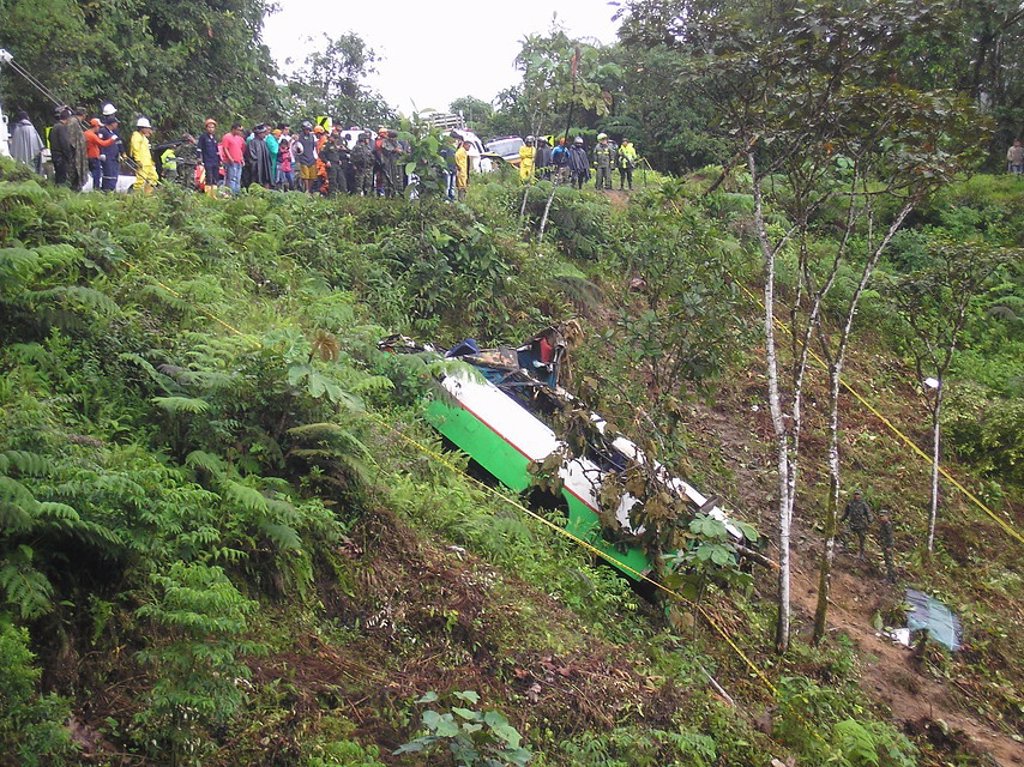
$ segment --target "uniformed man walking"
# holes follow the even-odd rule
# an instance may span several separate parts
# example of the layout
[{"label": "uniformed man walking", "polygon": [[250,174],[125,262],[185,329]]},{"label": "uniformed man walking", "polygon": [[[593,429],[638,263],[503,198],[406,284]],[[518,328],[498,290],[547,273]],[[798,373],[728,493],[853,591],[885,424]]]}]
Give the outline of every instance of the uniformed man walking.
[{"label": "uniformed man walking", "polygon": [[852,498],[847,504],[839,522],[848,522],[849,529],[857,536],[859,543],[859,558],[864,559],[865,539],[870,528],[872,520],[871,510],[867,502],[863,500],[861,490],[856,490]]},{"label": "uniformed man walking", "polygon": [[894,534],[890,512],[884,509],[879,512],[879,537],[886,569],[887,579],[889,583],[896,583],[896,576],[893,558]]}]

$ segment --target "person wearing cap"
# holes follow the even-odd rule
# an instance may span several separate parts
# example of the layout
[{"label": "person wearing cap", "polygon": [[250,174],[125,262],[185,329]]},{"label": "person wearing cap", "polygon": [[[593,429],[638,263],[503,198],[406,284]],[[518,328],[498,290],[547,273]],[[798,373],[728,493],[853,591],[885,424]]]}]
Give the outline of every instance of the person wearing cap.
[{"label": "person wearing cap", "polygon": [[52,161],[54,168],[54,182],[59,185],[67,185],[69,176],[69,169],[73,161],[74,155],[67,128],[67,123],[71,116],[71,110],[65,106],[55,110],[57,119],[50,131],[49,140]]},{"label": "person wearing cap", "polygon": [[589,181],[590,173],[590,163],[584,146],[584,142],[582,136],[577,136],[574,140],[573,145],[568,154],[568,166],[571,184],[578,189],[582,189],[584,184]]},{"label": "person wearing cap", "polygon": [[120,173],[120,157],[124,152],[124,147],[119,135],[119,122],[116,115],[108,115],[103,118],[101,127],[98,133],[99,137],[105,141],[112,139],[114,140],[103,148],[100,157],[102,173],[101,190],[105,192],[115,191]]},{"label": "person wearing cap", "polygon": [[536,152],[534,136],[528,135],[523,146],[519,148],[519,176],[521,183],[527,184],[533,181],[534,177],[534,172]]},{"label": "person wearing cap", "polygon": [[150,140],[152,133],[152,125],[147,117],[139,117],[136,122],[136,128],[130,140],[130,155],[136,166],[136,176],[143,184],[143,193],[150,194],[158,182],[158,176],[151,149]]},{"label": "person wearing cap", "polygon": [[92,118],[84,136],[86,143],[86,153],[89,171],[92,179],[93,190],[97,191],[101,189],[103,172],[101,157],[103,151],[118,141],[116,135],[104,137],[99,134],[102,124],[100,118]]},{"label": "person wearing cap", "polygon": [[32,123],[26,111],[19,111],[15,116],[10,142],[10,148],[11,154],[14,159],[32,167],[38,173],[42,173],[41,160],[44,145],[41,138]]},{"label": "person wearing cap", "polygon": [[225,175],[225,183],[234,194],[240,193],[242,172],[246,144],[243,135],[241,122],[232,123],[231,129],[223,135],[220,144],[220,152],[224,163]]},{"label": "person wearing cap", "polygon": [[607,133],[599,133],[598,138],[598,144],[594,149],[593,156],[596,173],[595,187],[600,190],[612,190],[612,170],[616,163],[617,154],[616,147],[610,143]]},{"label": "person wearing cap", "polygon": [[216,134],[217,122],[212,118],[206,118],[204,125],[204,131],[197,139],[198,160],[204,167],[204,189],[207,195],[212,197],[216,197],[216,188],[220,183],[220,172],[221,160],[220,149]]},{"label": "person wearing cap", "polygon": [[625,182],[628,182],[628,188],[632,191],[633,185],[633,170],[637,163],[638,157],[636,150],[631,141],[627,138],[623,138],[621,145],[618,151],[618,164],[620,179],[620,190],[623,190]]}]

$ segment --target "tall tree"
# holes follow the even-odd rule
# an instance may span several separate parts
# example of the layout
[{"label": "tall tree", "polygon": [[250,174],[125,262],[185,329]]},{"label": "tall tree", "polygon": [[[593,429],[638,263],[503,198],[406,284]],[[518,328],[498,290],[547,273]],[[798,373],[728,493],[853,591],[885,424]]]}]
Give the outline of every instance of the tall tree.
[{"label": "tall tree", "polygon": [[302,66],[288,79],[287,90],[291,99],[290,110],[307,115],[323,114],[333,116],[355,125],[369,125],[392,120],[395,114],[380,94],[367,87],[363,82],[368,74],[373,73],[377,55],[357,33],[349,32],[333,39],[324,33],[323,38],[324,47],[307,55]]},{"label": "tall tree", "polygon": [[932,456],[927,543],[928,552],[933,551],[939,502],[939,479],[942,408],[946,383],[972,303],[1001,264],[1020,260],[1021,252],[992,247],[982,242],[940,241],[931,243],[928,262],[913,271],[889,276],[884,296],[903,328],[903,348],[913,360],[918,383],[928,403],[931,417]]},{"label": "tall tree", "polygon": [[[266,0],[171,0],[158,4],[129,0],[112,4],[89,4],[68,0],[0,0],[0,46],[8,49],[31,73],[70,105],[81,104],[97,111],[102,101],[113,100],[122,115],[148,114],[158,127],[173,128],[199,125],[210,113],[224,117],[277,112],[278,93],[273,78],[277,71],[262,38],[263,20],[272,8]],[[37,118],[48,118],[53,106],[27,83],[4,72],[0,77],[0,92],[9,108],[25,108]]]},{"label": "tall tree", "polygon": [[[686,84],[717,106],[720,132],[747,166],[754,203],[754,226],[762,258],[767,394],[776,452],[779,561],[777,648],[785,652],[790,638],[790,539],[799,482],[804,385],[812,340],[822,333],[822,311],[841,267],[851,259],[851,243],[875,228],[879,200],[894,200],[897,213],[881,225],[885,235],[860,252],[861,276],[844,311],[838,349],[822,344],[830,359],[830,379],[837,396],[846,345],[859,300],[885,246],[921,197],[958,164],[955,147],[969,125],[969,106],[949,94],[924,93],[893,83],[891,55],[914,29],[925,28],[941,15],[938,6],[902,0],[882,0],[868,3],[840,0],[807,8],[772,6],[766,10],[697,1],[655,4],[642,0],[627,7],[626,33],[675,49],[686,59]],[[790,312],[788,369],[781,371],[776,305],[779,261],[796,255],[799,276]],[[841,243],[819,266],[810,243],[821,227],[839,230]],[[828,536],[820,596],[826,603],[832,534]],[[833,497],[838,497],[838,453],[829,463]],[[783,226],[772,225],[769,210],[786,213]],[[835,518],[834,501],[830,501],[827,519]],[[839,431],[835,417],[832,440]]]}]

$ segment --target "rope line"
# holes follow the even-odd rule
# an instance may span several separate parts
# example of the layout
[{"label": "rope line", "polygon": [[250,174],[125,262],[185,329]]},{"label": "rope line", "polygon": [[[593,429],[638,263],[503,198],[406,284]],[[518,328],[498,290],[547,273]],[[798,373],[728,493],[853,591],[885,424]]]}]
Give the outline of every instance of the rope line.
[{"label": "rope line", "polygon": [[[933,458],[923,450],[907,435],[842,377],[840,381],[841,386],[870,412],[886,427],[913,451],[930,465]],[[1002,518],[951,474],[944,466],[939,465],[939,474],[983,512],[994,521],[1010,536],[1024,545],[1024,536],[1010,523]],[[734,281],[748,297],[763,309],[764,304],[760,297],[753,293],[744,283],[728,272]],[[809,356],[824,370],[829,370],[827,365],[813,348],[808,347]],[[787,323],[777,317],[773,317],[776,326],[788,334],[790,329]]]}]

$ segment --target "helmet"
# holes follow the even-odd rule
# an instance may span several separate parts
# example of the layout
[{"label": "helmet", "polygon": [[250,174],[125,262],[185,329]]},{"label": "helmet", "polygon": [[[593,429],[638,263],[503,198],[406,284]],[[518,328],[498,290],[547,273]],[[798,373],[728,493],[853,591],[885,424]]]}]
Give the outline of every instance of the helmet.
[{"label": "helmet", "polygon": [[608,135],[605,133],[599,133],[597,137],[598,140],[604,140],[608,138]]},{"label": "helmet", "polygon": [[297,156],[303,154],[305,150],[303,145],[300,141],[296,140],[293,145],[294,152]]},{"label": "helmet", "polygon": [[215,126],[217,125],[217,121],[215,119],[211,118],[207,118],[204,123],[205,127],[211,125]]},{"label": "helmet", "polygon": [[309,120],[305,120],[301,123],[301,127],[306,130],[312,130],[313,126],[312,122],[308,121]]},{"label": "helmet", "polygon": [[112,103],[108,102],[102,106],[102,116],[108,116],[112,115],[116,113],[116,109]]},{"label": "helmet", "polygon": [[581,145],[585,142],[581,136],[576,136],[574,140],[574,144]]},{"label": "helmet", "polygon": [[313,132],[317,134],[321,134],[325,133],[325,130],[323,126],[319,124],[318,124],[313,127]]},{"label": "helmet", "polygon": [[145,117],[139,117],[136,123],[136,128],[152,128],[150,121]]}]

